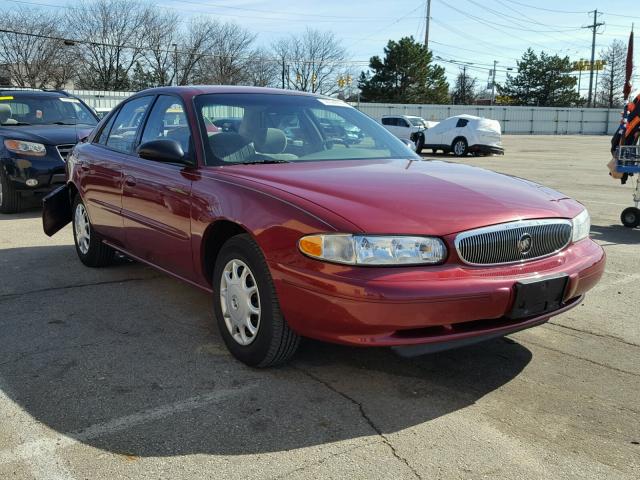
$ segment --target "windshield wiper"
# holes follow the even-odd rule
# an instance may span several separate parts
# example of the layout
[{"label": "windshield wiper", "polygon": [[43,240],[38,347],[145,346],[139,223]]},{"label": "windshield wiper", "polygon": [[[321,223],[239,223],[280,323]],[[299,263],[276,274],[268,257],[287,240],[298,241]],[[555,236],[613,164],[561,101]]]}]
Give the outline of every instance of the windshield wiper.
[{"label": "windshield wiper", "polygon": [[243,162],[242,162],[237,163],[241,165],[258,164],[266,164],[287,163],[292,163],[288,160],[278,159],[267,159],[263,160],[259,160]]},{"label": "windshield wiper", "polygon": [[77,125],[77,123],[73,123],[58,121],[53,122],[47,123],[50,125]]},{"label": "windshield wiper", "polygon": [[0,123],[1,126],[21,126],[19,125],[26,126],[30,125],[32,124],[25,122],[21,122],[17,121],[14,123]]}]

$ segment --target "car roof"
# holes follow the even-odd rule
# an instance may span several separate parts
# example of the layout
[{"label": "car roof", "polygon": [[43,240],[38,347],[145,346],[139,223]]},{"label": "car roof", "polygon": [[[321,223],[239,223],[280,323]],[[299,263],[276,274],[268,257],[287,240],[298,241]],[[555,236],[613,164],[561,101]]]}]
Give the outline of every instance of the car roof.
[{"label": "car roof", "polygon": [[191,86],[178,86],[158,87],[147,89],[138,92],[133,96],[140,96],[152,94],[177,94],[184,97],[191,97],[204,94],[217,94],[221,93],[232,94],[265,94],[284,95],[307,96],[321,98],[325,96],[307,92],[273,88],[261,87],[214,85],[195,85]]}]

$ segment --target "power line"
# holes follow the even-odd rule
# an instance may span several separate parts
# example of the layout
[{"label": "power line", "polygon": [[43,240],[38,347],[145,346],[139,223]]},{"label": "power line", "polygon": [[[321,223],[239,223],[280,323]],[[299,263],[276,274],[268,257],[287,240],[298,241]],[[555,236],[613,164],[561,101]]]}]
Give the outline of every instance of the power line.
[{"label": "power line", "polygon": [[554,9],[545,8],[521,2],[514,0],[505,0],[511,3],[516,4],[527,8],[544,11],[549,12],[565,14],[584,14],[589,12],[583,11],[573,11]]}]

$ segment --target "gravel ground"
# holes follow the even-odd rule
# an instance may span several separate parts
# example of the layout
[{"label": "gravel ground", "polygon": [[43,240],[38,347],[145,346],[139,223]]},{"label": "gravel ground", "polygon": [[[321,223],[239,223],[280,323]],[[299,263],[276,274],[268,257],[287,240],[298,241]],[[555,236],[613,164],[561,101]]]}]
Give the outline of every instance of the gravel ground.
[{"label": "gravel ground", "polygon": [[620,211],[631,204],[631,185],[623,186],[607,177],[608,137],[504,136],[506,156],[454,159],[543,182],[584,202],[592,213],[592,236],[607,250],[608,264],[604,278],[580,306],[539,327],[481,345],[409,360],[401,359],[388,350],[349,348],[307,341],[292,363],[284,368],[260,371],[245,367],[229,356],[213,323],[209,296],[140,264],[122,260],[114,268],[88,270],[76,259],[70,226],[50,240],[42,232],[38,209],[0,219],[0,479],[177,479],[376,478],[468,479],[637,478],[640,470],[640,314],[640,230],[629,231],[618,224]]}]

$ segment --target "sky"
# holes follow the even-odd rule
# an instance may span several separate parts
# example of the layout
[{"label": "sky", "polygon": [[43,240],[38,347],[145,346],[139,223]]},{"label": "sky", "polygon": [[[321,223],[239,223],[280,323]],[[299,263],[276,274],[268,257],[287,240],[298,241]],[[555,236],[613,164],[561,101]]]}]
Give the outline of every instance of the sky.
[{"label": "sky", "polygon": [[[566,0],[562,2],[551,0],[431,0],[429,42],[437,62],[444,66],[451,84],[463,65],[467,63],[467,74],[477,77],[479,85],[486,85],[493,62],[497,60],[496,81],[503,82],[508,68],[516,68],[516,62],[527,48],[568,56],[572,59],[589,58],[591,50],[591,30],[583,27],[593,22],[593,10],[599,10],[598,22],[604,22],[596,38],[596,54],[615,39],[621,40],[626,44],[633,21],[640,25],[640,4],[631,0]],[[223,21],[234,21],[258,35],[257,44],[269,46],[276,38],[305,31],[307,27],[334,32],[346,50],[355,72],[362,70],[372,55],[381,55],[388,40],[410,35],[423,41],[425,33],[426,0],[298,0],[294,2],[269,0],[149,0],[148,2],[187,18],[207,16]],[[75,4],[78,0],[5,0],[0,3],[0,13],[20,5],[37,7],[52,10]],[[584,94],[589,84],[583,76],[581,86]],[[636,62],[640,59],[640,43],[636,42]]]}]

